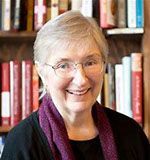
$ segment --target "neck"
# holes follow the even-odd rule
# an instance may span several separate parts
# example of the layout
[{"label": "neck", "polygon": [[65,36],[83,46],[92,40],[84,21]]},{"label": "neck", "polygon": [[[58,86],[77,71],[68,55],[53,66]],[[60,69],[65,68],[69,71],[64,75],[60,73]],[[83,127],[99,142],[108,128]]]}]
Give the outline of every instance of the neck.
[{"label": "neck", "polygon": [[88,111],[88,112],[73,114],[74,115],[65,116],[64,120],[66,127],[69,138],[69,139],[76,140],[86,140],[91,139],[97,136],[98,135],[98,131],[96,126],[95,125],[92,115],[91,111]]}]

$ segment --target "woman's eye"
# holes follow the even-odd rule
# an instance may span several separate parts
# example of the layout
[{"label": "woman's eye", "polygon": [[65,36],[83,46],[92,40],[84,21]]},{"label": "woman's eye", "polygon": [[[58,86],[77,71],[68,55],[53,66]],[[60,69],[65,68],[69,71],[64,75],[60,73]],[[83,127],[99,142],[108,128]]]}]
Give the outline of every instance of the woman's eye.
[{"label": "woman's eye", "polygon": [[92,60],[88,61],[85,63],[85,66],[91,66],[96,64],[96,61]]},{"label": "woman's eye", "polygon": [[62,69],[66,69],[69,68],[69,64],[67,63],[62,63],[58,65],[58,68]]}]

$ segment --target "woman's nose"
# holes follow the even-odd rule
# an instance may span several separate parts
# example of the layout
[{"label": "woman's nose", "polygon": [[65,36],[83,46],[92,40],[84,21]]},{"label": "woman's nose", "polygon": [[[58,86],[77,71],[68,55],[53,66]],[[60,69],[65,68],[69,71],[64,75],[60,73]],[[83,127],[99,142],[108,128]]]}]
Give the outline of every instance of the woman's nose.
[{"label": "woman's nose", "polygon": [[86,84],[87,84],[88,78],[86,75],[86,74],[82,65],[80,64],[79,66],[79,63],[76,67],[76,70],[73,76],[73,80],[75,84],[76,83],[78,86],[82,86]]}]

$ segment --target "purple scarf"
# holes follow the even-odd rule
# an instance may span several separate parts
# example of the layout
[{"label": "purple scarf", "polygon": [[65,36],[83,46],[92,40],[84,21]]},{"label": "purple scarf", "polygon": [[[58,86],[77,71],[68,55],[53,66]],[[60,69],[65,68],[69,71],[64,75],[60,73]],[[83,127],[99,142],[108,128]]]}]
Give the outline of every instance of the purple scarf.
[{"label": "purple scarf", "polygon": [[[48,140],[51,149],[55,160],[61,160],[59,159],[66,160],[75,160],[71,146],[69,142],[68,134],[67,133],[64,122],[61,116],[52,101],[48,94],[43,97],[42,103],[39,110],[39,119],[40,125],[46,136]],[[105,160],[118,160],[117,152],[112,131],[109,121],[102,107],[97,103],[95,103],[95,104],[92,111],[94,120],[97,126],[99,133],[100,142],[101,144],[103,153]]]}]

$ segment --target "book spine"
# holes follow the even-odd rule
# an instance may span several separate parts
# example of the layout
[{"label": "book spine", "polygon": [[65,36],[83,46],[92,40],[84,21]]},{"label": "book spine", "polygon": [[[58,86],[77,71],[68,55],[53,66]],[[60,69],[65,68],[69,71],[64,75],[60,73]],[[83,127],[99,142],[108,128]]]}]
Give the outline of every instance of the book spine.
[{"label": "book spine", "polygon": [[2,1],[0,1],[0,30],[2,30]]},{"label": "book spine", "polygon": [[46,0],[46,21],[47,21],[51,19],[51,0]]},{"label": "book spine", "polygon": [[117,18],[116,20],[117,16],[117,1],[115,0],[107,0],[107,9],[106,7],[107,12],[106,16],[108,16],[106,18],[108,26],[111,27],[115,27],[116,26],[116,22]]},{"label": "book spine", "polygon": [[115,74],[114,65],[109,63],[108,64],[108,83],[109,91],[108,89],[109,99],[109,107],[114,110],[116,110],[115,94]]},{"label": "book spine", "polygon": [[34,11],[34,0],[28,0],[27,3],[27,31],[33,31],[33,25],[34,19],[33,21]]},{"label": "book spine", "polygon": [[140,53],[132,53],[131,56],[132,73],[132,103],[133,119],[134,119],[140,124],[142,124],[143,116],[142,118],[143,110],[142,112],[143,104],[143,93],[142,72],[142,54]]},{"label": "book spine", "polygon": [[127,0],[127,23],[129,28],[135,28],[136,26],[136,0]]},{"label": "book spine", "polygon": [[124,102],[124,98],[122,97],[124,97],[123,92],[123,65],[121,64],[116,64],[115,67],[115,87],[116,93],[115,91],[116,97],[116,111],[124,114],[124,110],[123,106]]},{"label": "book spine", "polygon": [[20,1],[22,0],[15,0],[15,6],[13,11],[14,13],[14,20],[13,29],[15,30],[19,30],[20,24]]},{"label": "book spine", "polygon": [[92,15],[93,13],[93,18],[95,19],[98,24],[100,24],[100,1],[98,0],[93,0],[92,5],[93,3],[93,11]]},{"label": "book spine", "polygon": [[2,30],[7,31],[9,31],[11,28],[11,1],[9,0],[4,0],[6,1],[3,0],[2,3],[2,16],[1,14],[2,18]]},{"label": "book spine", "polygon": [[132,118],[132,114],[131,101],[131,57],[127,56],[126,56],[122,58],[123,70],[123,83],[124,99],[124,114]]},{"label": "book spine", "polygon": [[35,30],[39,30],[43,25],[46,21],[46,0],[35,0],[34,9],[34,28]]},{"label": "book spine", "polygon": [[144,4],[143,0],[136,0],[136,26],[137,28],[141,28],[144,27],[144,13],[143,2]]},{"label": "book spine", "polygon": [[10,104],[11,114],[11,118],[10,120],[11,126],[14,126],[20,122],[21,118],[21,95],[20,97],[21,89],[21,66],[19,62],[17,61],[10,61]]},{"label": "book spine", "polygon": [[51,19],[53,19],[57,16],[59,15],[59,1],[57,0],[51,0]]},{"label": "book spine", "polygon": [[67,0],[59,0],[59,14],[61,14],[67,11],[68,11],[69,1]]},{"label": "book spine", "polygon": [[0,125],[5,126],[9,126],[10,124],[10,73],[9,75],[10,71],[9,63],[6,62],[1,64],[2,66],[2,72],[1,70],[2,74],[1,72],[2,76],[1,74],[2,82],[1,100],[1,119],[2,117],[1,122],[2,124]]},{"label": "book spine", "polygon": [[81,13],[85,16],[92,17],[93,15],[93,11],[92,0],[82,0],[82,4]]},{"label": "book spine", "polygon": [[104,78],[104,103],[105,107],[109,107],[109,91],[108,80],[109,76],[108,73],[105,73]]},{"label": "book spine", "polygon": [[117,16],[117,24],[118,28],[126,28],[126,24],[127,26],[126,21],[126,17],[127,11],[126,4],[126,0],[119,0],[118,2],[117,13],[118,11]]},{"label": "book spine", "polygon": [[82,7],[82,0],[72,0],[71,3],[71,10],[80,11],[81,11]]},{"label": "book spine", "polygon": [[32,61],[28,60],[24,61],[22,61],[22,119],[26,118],[27,117],[31,114],[32,110],[32,85],[31,87],[32,83]]},{"label": "book spine", "polygon": [[35,65],[33,65],[32,71],[33,69],[32,78],[32,95],[33,93],[32,100],[32,108],[33,106],[32,110],[35,111],[39,108],[39,78]]},{"label": "book spine", "polygon": [[109,27],[107,23],[107,0],[100,0],[100,27],[104,28],[108,28]]}]

